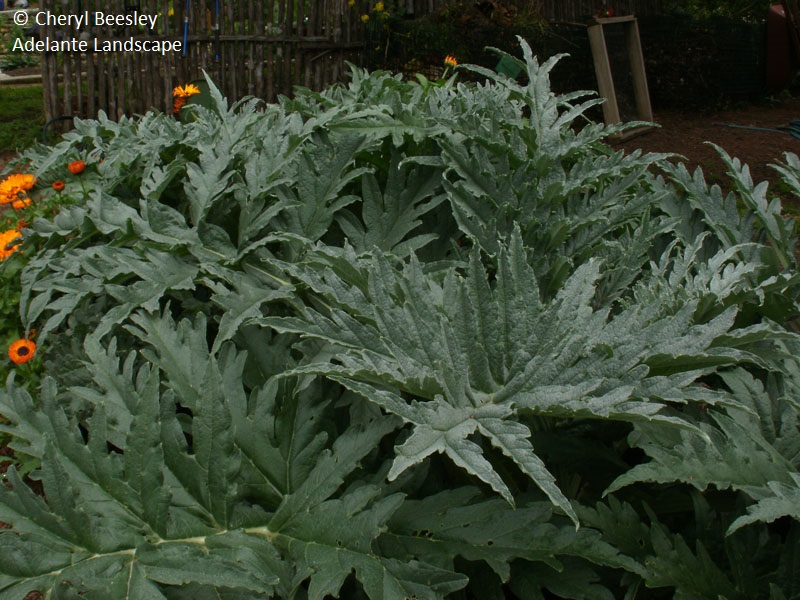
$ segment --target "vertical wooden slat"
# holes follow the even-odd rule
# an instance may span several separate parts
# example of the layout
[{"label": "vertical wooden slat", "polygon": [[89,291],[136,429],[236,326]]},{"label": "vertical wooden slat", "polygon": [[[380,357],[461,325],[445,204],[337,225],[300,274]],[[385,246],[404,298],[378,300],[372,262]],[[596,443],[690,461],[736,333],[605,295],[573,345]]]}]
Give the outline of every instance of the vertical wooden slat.
[{"label": "vertical wooden slat", "polygon": [[97,54],[97,88],[99,109],[109,112],[107,88],[107,60],[104,54]]},{"label": "vertical wooden slat", "polygon": [[[75,108],[72,114],[84,114],[85,110],[83,103],[82,78],[82,74],[81,55],[76,52],[74,53],[70,53],[67,57],[71,62],[74,75],[75,90],[74,91],[75,94],[74,101]],[[75,38],[79,38],[79,32],[74,30],[72,34]]]},{"label": "vertical wooden slat", "polygon": [[141,55],[146,53],[126,53],[125,58],[125,74],[119,78],[125,81],[125,89],[126,107],[125,112],[129,114],[139,112],[139,108],[143,103],[143,99],[138,92],[134,78],[137,72],[141,72],[141,61],[143,57]]},{"label": "vertical wooden slat", "polygon": [[88,115],[96,115],[98,110],[96,84],[96,62],[94,54],[89,54],[86,62],[87,70],[87,83]]},{"label": "vertical wooden slat", "polygon": [[117,119],[121,118],[127,111],[127,100],[126,87],[127,77],[124,76],[126,65],[126,55],[123,53],[116,53],[114,64],[115,68],[116,90],[117,105],[116,116]]},{"label": "vertical wooden slat", "polygon": [[296,13],[295,20],[296,26],[293,35],[297,36],[298,38],[302,38],[306,33],[304,20],[305,14],[305,0],[294,0],[293,3],[296,2]]},{"label": "vertical wooden slat", "polygon": [[[293,48],[291,44],[284,42],[283,72],[282,91],[283,94],[289,94],[291,82],[293,78],[292,73],[292,69],[294,57]],[[293,26],[294,4],[295,0],[282,0],[285,8],[284,31],[284,38],[289,38],[293,36]]]},{"label": "vertical wooden slat", "polygon": [[256,13],[253,0],[247,0],[247,33],[251,40],[245,43],[247,79],[246,77],[247,86],[245,92],[248,95],[253,95],[255,92],[255,44],[252,40],[257,31],[256,24]]},{"label": "vertical wooden slat", "polygon": [[634,93],[637,110],[637,116],[640,120],[653,121],[653,117],[646,75],[643,55],[638,26],[638,22],[635,19],[625,24],[626,43],[630,60],[634,89]]},{"label": "vertical wooden slat", "polygon": [[[125,113],[130,114],[136,112],[136,107],[131,101],[131,82],[133,63],[131,53],[117,53],[117,62],[118,96],[119,100],[118,109],[118,118],[121,118]],[[138,27],[126,26],[122,35],[127,39],[128,37],[139,33]],[[125,14],[126,10],[126,3],[122,2],[117,2],[119,14]]]},{"label": "vertical wooden slat", "polygon": [[[136,61],[135,72],[136,89],[140,105],[148,110],[153,109],[162,110],[166,109],[157,100],[159,86],[157,73],[154,67],[155,58],[152,53],[145,53]],[[169,17],[166,2],[153,2],[152,9],[160,13],[156,31],[150,33],[148,37],[156,38],[161,37],[166,37],[166,31],[169,26]]]},{"label": "vertical wooden slat", "polygon": [[204,68],[206,68],[208,59],[208,46],[207,42],[210,23],[211,14],[205,2],[195,9],[197,16],[197,29],[192,31],[194,42],[191,47],[190,60],[186,62],[189,70],[186,81],[191,81],[200,76]]},{"label": "vertical wooden slat", "polygon": [[[72,108],[71,104],[72,96],[72,70],[68,55],[63,55],[61,58],[60,70],[62,73],[62,115],[68,115],[72,114]],[[67,29],[66,35],[71,35],[71,32]],[[62,29],[61,34],[65,33]]]},{"label": "vertical wooden slat", "polygon": [[186,27],[186,20],[189,16],[186,9],[186,3],[181,0],[174,0],[174,12],[178,18],[179,28],[179,35],[184,44],[175,64],[175,78],[173,81],[174,84],[178,84],[183,76],[183,64],[189,52],[188,45],[184,32]]},{"label": "vertical wooden slat", "polygon": [[172,93],[172,88],[180,82],[174,76],[182,59],[180,53],[178,57],[172,58],[169,62],[165,61],[158,62],[158,75],[161,84],[159,88],[159,103],[169,115],[172,110],[172,106],[173,98]]},{"label": "vertical wooden slat", "polygon": [[[221,70],[221,77],[217,83],[226,96],[231,97],[233,73],[235,63],[234,44],[228,41],[221,45],[220,49],[222,65]],[[223,10],[225,17],[225,33],[230,36],[236,35],[236,17],[234,13],[232,1],[223,2]]]},{"label": "vertical wooden slat", "polygon": [[[273,102],[275,98],[275,75],[274,71],[275,57],[275,43],[271,41],[266,41],[266,52],[264,68],[266,73],[266,79],[265,96],[268,102]],[[265,33],[272,37],[275,36],[276,27],[275,0],[268,0],[266,4],[266,11],[265,19],[269,25],[265,29]]]},{"label": "vertical wooden slat", "polygon": [[[45,77],[43,77],[47,88],[45,92],[46,118],[49,120],[58,117],[62,114],[58,105],[58,75],[57,54],[52,52],[47,52],[45,55],[45,67],[47,72]],[[46,25],[40,29],[42,38],[53,35],[53,27]],[[55,3],[48,0],[46,4],[49,10],[55,10]]]},{"label": "vertical wooden slat", "polygon": [[599,95],[607,100],[602,104],[605,124],[613,124],[621,122],[616,96],[602,24],[595,24],[588,27],[588,32],[598,84]]},{"label": "vertical wooden slat", "polygon": [[[255,82],[254,95],[263,99],[265,95],[264,78],[264,43],[254,44],[255,50],[255,57],[254,74]],[[265,35],[265,7],[260,3],[256,12],[255,23],[255,34],[260,35]]]},{"label": "vertical wooden slat", "polygon": [[266,49],[267,50],[265,63],[266,71],[266,93],[265,95],[268,102],[273,102],[276,96],[275,89],[275,72],[274,68],[275,60],[275,43],[269,42]]}]

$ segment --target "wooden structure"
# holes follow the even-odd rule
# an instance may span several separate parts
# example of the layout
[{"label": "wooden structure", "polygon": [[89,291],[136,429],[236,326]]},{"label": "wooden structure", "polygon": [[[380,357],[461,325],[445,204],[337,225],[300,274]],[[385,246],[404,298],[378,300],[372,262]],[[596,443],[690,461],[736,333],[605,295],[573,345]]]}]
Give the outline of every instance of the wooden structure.
[{"label": "wooden structure", "polygon": [[[603,105],[604,121],[608,124],[615,124],[621,122],[616,91],[603,30],[604,25],[622,24],[625,32],[625,38],[633,85],[633,92],[638,120],[653,121],[653,117],[637,20],[632,16],[617,17],[597,18],[588,28],[588,32],[600,96],[606,100]],[[635,129],[626,133],[625,138],[641,132]]]},{"label": "wooden structure", "polygon": [[[342,78],[347,71],[346,61],[358,62],[364,39],[364,28],[358,7],[350,7],[345,0],[43,0],[40,8],[56,16],[88,15],[88,23],[46,24],[39,28],[39,40],[85,40],[88,51],[45,51],[42,56],[46,115],[48,119],[69,115],[87,117],[102,109],[115,119],[153,109],[170,112],[173,103],[172,88],[200,78],[205,70],[227,97],[234,100],[250,94],[273,102],[279,94],[290,94],[296,84],[319,89]],[[180,42],[186,48],[162,54],[156,51],[99,51],[106,43]],[[156,17],[154,29],[148,24],[96,24],[95,12],[133,18]]]}]

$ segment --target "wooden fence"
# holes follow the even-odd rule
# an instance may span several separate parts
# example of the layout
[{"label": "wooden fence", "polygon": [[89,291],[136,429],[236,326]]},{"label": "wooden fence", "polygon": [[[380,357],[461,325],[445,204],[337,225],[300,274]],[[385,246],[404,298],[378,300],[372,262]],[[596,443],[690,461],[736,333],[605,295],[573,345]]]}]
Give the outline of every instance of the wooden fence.
[{"label": "wooden fence", "polygon": [[[343,78],[347,70],[345,61],[359,63],[364,48],[365,28],[360,15],[369,13],[374,0],[357,0],[353,7],[345,0],[41,0],[40,20],[39,39],[47,45],[42,55],[46,117],[50,119],[66,116],[93,116],[102,109],[113,119],[153,109],[171,111],[173,87],[201,78],[204,69],[230,100],[251,95],[273,102],[279,94],[290,94],[296,84],[318,89]],[[549,21],[574,22],[584,20],[602,5],[602,0],[519,0],[527,3]],[[653,14],[661,10],[663,0],[614,0],[613,5],[617,13]],[[402,9],[419,17],[439,9],[453,0],[396,0]],[[155,45],[169,43],[183,47],[162,53],[153,49]],[[108,16],[128,21],[110,24]],[[397,6],[388,0],[385,6]]]},{"label": "wooden fence", "polygon": [[[204,69],[230,99],[252,95],[272,101],[280,94],[290,94],[294,85],[304,85],[318,89],[341,78],[346,70],[345,61],[357,62],[363,46],[364,30],[359,11],[348,6],[345,0],[133,0],[42,0],[42,11],[48,11],[57,18],[74,17],[69,24],[48,23],[41,26],[38,39],[72,44],[71,48],[46,49],[43,55],[43,79],[47,119],[66,115],[93,116],[102,108],[114,119],[152,109],[171,111],[173,87],[201,78]],[[184,47],[163,53],[153,49],[166,42]],[[105,15],[130,18],[127,23],[108,23]],[[88,16],[88,23],[76,21],[80,16]],[[104,15],[102,21],[95,18],[98,12]],[[148,18],[156,18],[152,29]],[[129,22],[141,18],[139,25]]]}]

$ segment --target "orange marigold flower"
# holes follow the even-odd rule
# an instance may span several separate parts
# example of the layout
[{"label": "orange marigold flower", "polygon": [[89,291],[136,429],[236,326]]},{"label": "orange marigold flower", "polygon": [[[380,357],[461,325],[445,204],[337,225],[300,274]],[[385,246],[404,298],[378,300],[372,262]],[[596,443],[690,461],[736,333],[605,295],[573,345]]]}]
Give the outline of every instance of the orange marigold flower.
[{"label": "orange marigold flower", "polygon": [[187,98],[194,95],[202,93],[196,85],[192,84],[188,84],[184,86],[177,86],[173,91],[173,96],[177,98]]},{"label": "orange marigold flower", "polygon": [[65,184],[62,180],[58,180],[54,182],[53,181],[52,187],[56,192],[60,192],[65,188]]},{"label": "orange marigold flower", "polygon": [[458,61],[455,57],[451,55],[447,55],[444,60],[444,64],[449,67],[453,68],[457,66],[458,65]]},{"label": "orange marigold flower", "polygon": [[20,194],[32,189],[36,182],[35,176],[31,174],[10,174],[2,181],[0,181],[0,204],[7,204],[18,200]]},{"label": "orange marigold flower", "polygon": [[24,191],[30,190],[36,184],[36,177],[32,174],[9,174],[0,184],[0,186],[17,189]]},{"label": "orange marigold flower", "polygon": [[0,260],[4,260],[8,257],[18,248],[19,244],[10,245],[14,242],[21,236],[20,232],[16,229],[11,229],[0,233]]},{"label": "orange marigold flower", "polygon": [[18,210],[26,207],[30,205],[31,201],[30,197],[24,196],[12,202],[12,209]]},{"label": "orange marigold flower", "polygon": [[84,161],[78,160],[79,161],[74,161],[68,164],[68,169],[72,175],[79,175],[85,170],[86,164]]},{"label": "orange marigold flower", "polygon": [[36,349],[36,345],[32,340],[26,339],[18,339],[11,344],[8,351],[9,358],[17,365],[27,362],[34,357]]}]

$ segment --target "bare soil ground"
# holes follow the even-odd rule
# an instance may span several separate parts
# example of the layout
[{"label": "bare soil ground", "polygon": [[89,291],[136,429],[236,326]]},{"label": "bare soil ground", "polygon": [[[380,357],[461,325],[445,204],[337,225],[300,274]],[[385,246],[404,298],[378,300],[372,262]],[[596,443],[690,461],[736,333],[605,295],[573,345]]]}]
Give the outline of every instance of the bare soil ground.
[{"label": "bare soil ground", "polygon": [[785,195],[778,173],[768,165],[784,161],[784,153],[789,152],[800,154],[800,139],[794,138],[787,132],[771,132],[727,127],[722,124],[731,124],[767,128],[786,127],[791,120],[800,119],[800,96],[776,101],[756,103],[715,112],[654,111],[654,119],[661,127],[645,134],[614,145],[629,152],[637,148],[651,152],[671,152],[680,154],[684,158],[676,159],[686,163],[691,170],[701,165],[707,181],[720,184],[726,188],[726,168],[715,148],[706,142],[713,142],[724,149],[732,156],[749,165],[754,182],[770,181],[770,190],[780,195],[787,207],[796,211],[800,209],[800,199]]}]

